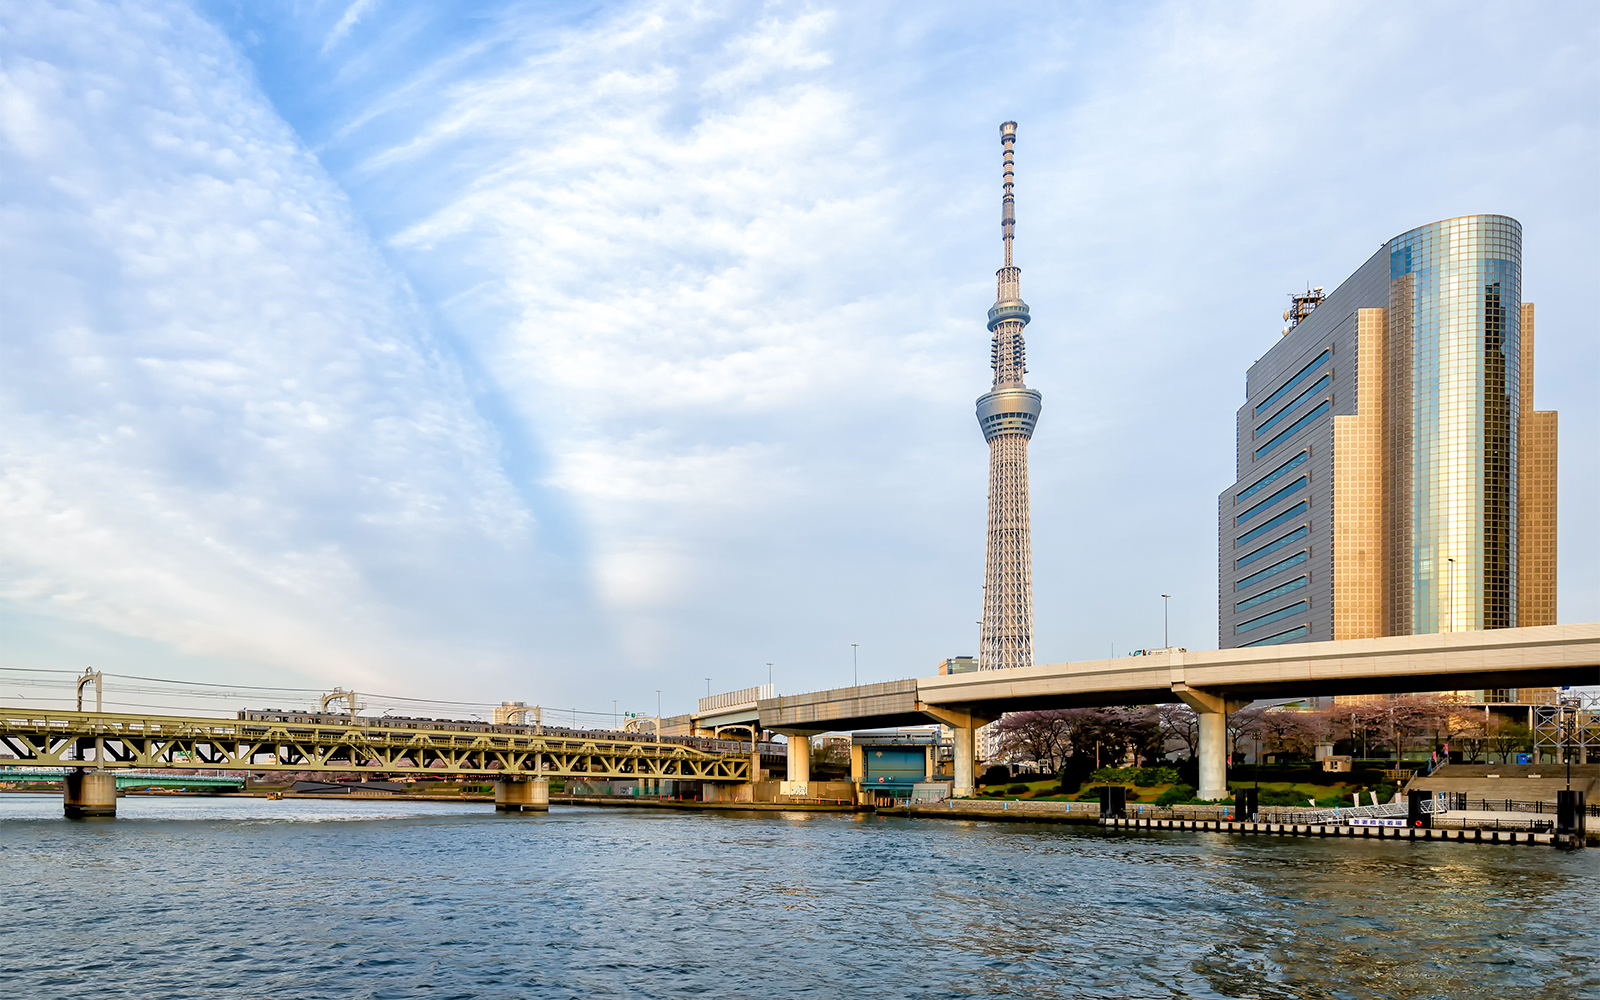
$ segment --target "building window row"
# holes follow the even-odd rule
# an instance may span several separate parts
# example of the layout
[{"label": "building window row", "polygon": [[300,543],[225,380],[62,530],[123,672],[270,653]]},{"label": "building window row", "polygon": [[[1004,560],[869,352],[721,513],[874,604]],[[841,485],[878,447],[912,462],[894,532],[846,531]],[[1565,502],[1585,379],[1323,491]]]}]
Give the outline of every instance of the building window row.
[{"label": "building window row", "polygon": [[1329,410],[1332,404],[1332,398],[1330,395],[1314,408],[1303,415],[1292,423],[1289,427],[1255,451],[1255,457],[1258,459],[1289,439],[1297,432]]},{"label": "building window row", "polygon": [[[1295,566],[1306,562],[1309,558],[1309,549],[1304,549],[1295,554],[1241,579],[1235,585],[1235,591],[1241,591]],[[1272,547],[1276,547],[1287,539],[1273,543]],[[1305,533],[1303,529],[1296,535]]]},{"label": "building window row", "polygon": [[1235,496],[1236,505],[1254,495],[1300,466],[1309,460],[1309,449],[1303,451]]},{"label": "building window row", "polygon": [[1309,533],[1309,524],[1303,524],[1293,531],[1242,557],[1235,561],[1235,570],[1239,569],[1289,545],[1295,541],[1306,537]]},{"label": "building window row", "polygon": [[1254,429],[1252,440],[1261,437],[1290,416],[1301,403],[1309,397],[1327,388],[1331,384],[1332,372],[1325,375],[1277,412],[1277,413],[1262,424]]},{"label": "building window row", "polygon": [[1265,400],[1254,408],[1254,415],[1259,416],[1271,407],[1285,395],[1314,374],[1331,358],[1332,349],[1330,347],[1275,391]]},{"label": "building window row", "polygon": [[1245,544],[1277,527],[1285,522],[1295,518],[1304,513],[1308,510],[1309,504],[1308,500],[1303,500],[1253,529],[1240,536],[1236,540],[1236,547]]},{"label": "building window row", "polygon": [[1308,480],[1308,476],[1301,476],[1299,479],[1237,516],[1235,520],[1236,526],[1265,512],[1287,497],[1306,487]]},{"label": "building window row", "polygon": [[1239,624],[1235,628],[1236,634],[1253,630],[1284,619],[1303,613],[1309,609],[1309,600],[1303,600]]},{"label": "building window row", "polygon": [[1303,575],[1294,579],[1237,603],[1235,613],[1239,613],[1267,602],[1284,594],[1306,587],[1309,581],[1309,575]]},{"label": "building window row", "polygon": [[1282,632],[1245,644],[1248,647],[1274,645],[1283,643],[1306,637],[1310,631],[1310,624],[1302,624],[1292,629]]}]

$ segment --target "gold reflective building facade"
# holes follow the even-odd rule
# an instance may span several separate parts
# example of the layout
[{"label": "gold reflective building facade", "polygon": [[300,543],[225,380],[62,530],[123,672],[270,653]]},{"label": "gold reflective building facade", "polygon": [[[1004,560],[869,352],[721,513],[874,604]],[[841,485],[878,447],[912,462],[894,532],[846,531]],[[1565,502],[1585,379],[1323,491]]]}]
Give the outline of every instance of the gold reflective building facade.
[{"label": "gold reflective building facade", "polygon": [[1238,425],[1238,482],[1219,498],[1220,645],[1228,647],[1554,624],[1556,603],[1556,413],[1533,410],[1534,307],[1521,301],[1521,226],[1511,218],[1482,214],[1437,222],[1395,237],[1285,335],[1251,370]]}]

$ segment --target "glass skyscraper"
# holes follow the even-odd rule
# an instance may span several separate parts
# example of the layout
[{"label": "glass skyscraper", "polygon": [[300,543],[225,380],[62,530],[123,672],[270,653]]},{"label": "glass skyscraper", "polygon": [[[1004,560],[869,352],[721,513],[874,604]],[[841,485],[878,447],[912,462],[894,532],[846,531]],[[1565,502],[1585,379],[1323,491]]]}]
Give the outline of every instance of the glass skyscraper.
[{"label": "glass skyscraper", "polygon": [[1547,624],[1555,622],[1556,413],[1532,411],[1533,305],[1521,301],[1521,226],[1511,218],[1481,214],[1437,222],[1394,237],[1331,294],[1299,297],[1283,337],[1249,371],[1237,425],[1237,482],[1219,497],[1219,646],[1224,647]]}]

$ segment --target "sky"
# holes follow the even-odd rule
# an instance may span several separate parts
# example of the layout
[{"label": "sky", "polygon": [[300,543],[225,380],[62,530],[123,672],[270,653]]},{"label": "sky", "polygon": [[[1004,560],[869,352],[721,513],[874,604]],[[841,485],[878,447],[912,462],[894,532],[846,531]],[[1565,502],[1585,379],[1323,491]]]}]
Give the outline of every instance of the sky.
[{"label": "sky", "polygon": [[1561,411],[1560,621],[1600,621],[1600,393],[1600,183],[1600,8],[1593,4],[957,4],[148,2],[0,2],[0,647],[9,666],[106,672],[608,710],[687,711],[697,695],[767,682],[788,693],[932,673],[941,658],[976,653],[988,459],[972,403],[989,385],[987,313],[999,264],[1000,121],[1017,120],[1017,258],[1029,307],[1029,381],[1045,402],[1031,450],[1036,662],[1095,658],[1163,644],[1163,593],[1174,646],[1216,648],[1216,495],[1234,481],[1232,432],[1247,367],[1277,339],[1290,291],[1338,284],[1392,235],[1456,214],[1507,213],[1524,224],[1524,299],[1538,305],[1536,406]]}]

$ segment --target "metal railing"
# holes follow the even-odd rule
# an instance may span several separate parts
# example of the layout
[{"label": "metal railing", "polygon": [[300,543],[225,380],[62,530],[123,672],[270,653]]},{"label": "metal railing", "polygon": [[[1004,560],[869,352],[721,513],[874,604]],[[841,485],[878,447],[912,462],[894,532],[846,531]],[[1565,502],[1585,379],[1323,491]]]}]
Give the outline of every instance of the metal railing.
[{"label": "metal railing", "polygon": [[717,694],[698,699],[698,709],[700,713],[737,706],[752,705],[762,699],[769,699],[773,697],[773,684],[768,684]]}]

